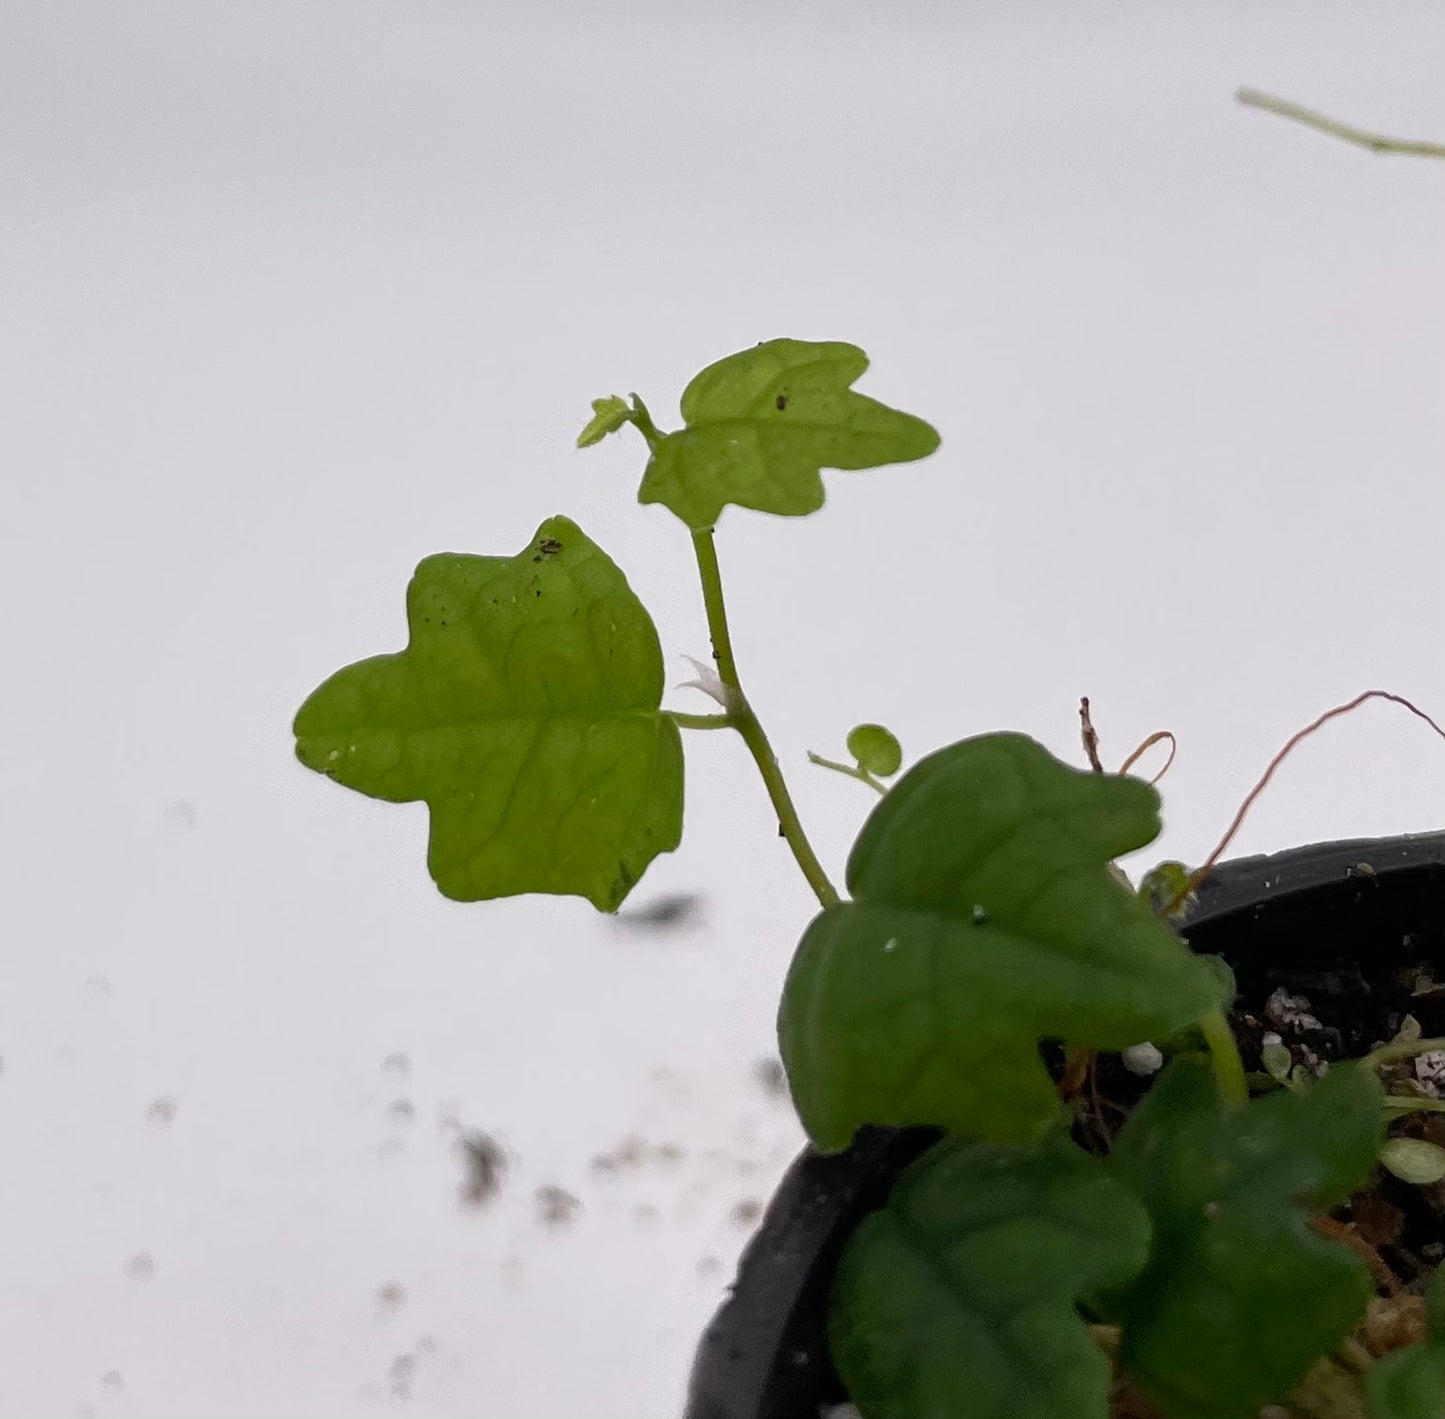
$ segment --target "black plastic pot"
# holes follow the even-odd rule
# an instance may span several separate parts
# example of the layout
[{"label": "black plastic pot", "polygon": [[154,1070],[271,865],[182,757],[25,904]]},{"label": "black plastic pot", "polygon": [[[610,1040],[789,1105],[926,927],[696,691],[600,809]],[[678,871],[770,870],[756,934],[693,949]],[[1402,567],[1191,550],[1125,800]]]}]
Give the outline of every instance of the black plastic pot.
[{"label": "black plastic pot", "polygon": [[[741,1259],[732,1291],[701,1339],[692,1370],[685,1419],[818,1419],[820,1408],[848,1398],[831,1364],[826,1339],[826,1308],[834,1270],[845,1241],[862,1217],[884,1203],[895,1177],[939,1136],[934,1130],[868,1129],[843,1153],[825,1158],[807,1148],[787,1172]],[[1223,956],[1234,970],[1243,995],[1367,958],[1372,968],[1438,960],[1445,975],[1445,833],[1316,845],[1221,864],[1201,888],[1182,929],[1195,951]]]}]

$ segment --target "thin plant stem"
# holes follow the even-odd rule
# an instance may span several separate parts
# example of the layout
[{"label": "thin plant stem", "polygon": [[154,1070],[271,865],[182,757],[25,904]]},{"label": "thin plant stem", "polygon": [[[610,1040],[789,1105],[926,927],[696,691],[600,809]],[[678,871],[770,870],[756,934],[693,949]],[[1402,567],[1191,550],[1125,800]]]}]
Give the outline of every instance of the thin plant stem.
[{"label": "thin plant stem", "polygon": [[709,730],[730,728],[735,727],[735,720],[730,714],[695,714],[671,710],[663,712],[680,728],[695,730]]},{"label": "thin plant stem", "polygon": [[1249,1095],[1247,1079],[1234,1037],[1223,1012],[1216,1009],[1199,1022],[1209,1052],[1212,1068],[1221,1092],[1229,1104],[1242,1105],[1247,1102]]},{"label": "thin plant stem", "polygon": [[1445,1051],[1445,1038],[1436,1037],[1404,1042],[1392,1042],[1382,1045],[1364,1057],[1362,1062],[1369,1067],[1376,1068],[1384,1065],[1414,1058],[1427,1053]]},{"label": "thin plant stem", "polygon": [[808,751],[807,758],[814,764],[850,777],[855,778],[871,787],[880,795],[886,795],[888,787],[860,765],[848,765],[822,757],[812,751]]},{"label": "thin plant stem", "polygon": [[709,630],[717,671],[724,684],[741,693],[741,689],[731,639],[713,530],[709,528],[691,533],[700,578]]},{"label": "thin plant stem", "polygon": [[1407,1114],[1420,1112],[1445,1113],[1445,1100],[1423,1096],[1403,1095],[1386,1095],[1383,1104],[1384,1111],[1387,1117],[1401,1117]]},{"label": "thin plant stem", "polygon": [[636,393],[629,395],[631,402],[631,415],[632,421],[644,438],[650,450],[655,452],[664,437],[655,424],[646,405]]},{"label": "thin plant stem", "polygon": [[728,717],[742,737],[758,767],[779,822],[779,828],[814,893],[824,908],[838,904],[840,899],[807,838],[770,743],[740,684],[730,634],[713,532],[711,528],[693,532],[692,536],[716,667],[730,700]]},{"label": "thin plant stem", "polygon": [[1343,141],[1377,153],[1445,158],[1445,145],[1426,141],[1397,139],[1370,132],[1341,122],[1292,102],[1249,88],[1241,88],[1235,96],[1240,103],[1296,122]]}]

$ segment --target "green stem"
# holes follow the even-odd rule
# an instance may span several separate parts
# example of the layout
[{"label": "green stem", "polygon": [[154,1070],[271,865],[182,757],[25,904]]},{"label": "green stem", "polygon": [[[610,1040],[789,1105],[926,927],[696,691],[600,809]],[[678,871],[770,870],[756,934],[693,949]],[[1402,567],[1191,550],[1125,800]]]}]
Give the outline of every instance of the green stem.
[{"label": "green stem", "polygon": [[871,787],[881,795],[887,795],[887,787],[859,764],[851,766],[825,758],[809,750],[807,758],[814,764],[857,779]]},{"label": "green stem", "polygon": [[1427,1096],[1389,1094],[1385,1096],[1382,1102],[1383,1109],[1387,1117],[1401,1117],[1408,1113],[1421,1112],[1445,1113],[1445,1100]]},{"label": "green stem", "polygon": [[665,437],[657,428],[645,404],[635,392],[630,397],[632,408],[632,421],[644,437],[651,451],[655,451]]},{"label": "green stem", "polygon": [[703,730],[723,729],[735,727],[735,719],[729,714],[694,714],[669,710],[663,712],[682,729]]},{"label": "green stem", "polygon": [[1343,123],[1297,104],[1248,88],[1241,88],[1236,96],[1238,102],[1300,123],[1328,135],[1377,153],[1401,154],[1445,158],[1445,144],[1414,140],[1394,139]]},{"label": "green stem", "polygon": [[741,688],[731,642],[713,529],[692,532],[692,540],[700,577],[715,663],[720,677],[725,684],[740,692]]},{"label": "green stem", "polygon": [[711,528],[691,533],[716,666],[732,702],[728,716],[742,737],[756,763],[778,819],[780,831],[822,907],[837,905],[840,899],[808,841],[769,741],[741,686],[732,646],[713,532]]},{"label": "green stem", "polygon": [[1368,1067],[1377,1068],[1383,1065],[1410,1059],[1426,1053],[1445,1051],[1445,1038],[1427,1038],[1406,1042],[1392,1042],[1381,1046],[1364,1057],[1361,1061]]},{"label": "green stem", "polygon": [[1221,1092],[1228,1102],[1235,1105],[1242,1105],[1247,1102],[1249,1096],[1247,1080],[1239,1052],[1227,1019],[1222,1011],[1216,1010],[1207,1015],[1199,1024],[1210,1054],[1212,1067]]}]

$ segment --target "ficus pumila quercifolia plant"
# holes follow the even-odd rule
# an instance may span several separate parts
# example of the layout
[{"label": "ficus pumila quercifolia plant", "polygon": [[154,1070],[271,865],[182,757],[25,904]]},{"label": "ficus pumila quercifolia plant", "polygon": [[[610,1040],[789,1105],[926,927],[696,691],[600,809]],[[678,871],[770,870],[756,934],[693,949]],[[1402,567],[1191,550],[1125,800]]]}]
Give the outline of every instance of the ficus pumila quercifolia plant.
[{"label": "ficus pumila quercifolia plant", "polygon": [[[1242,1419],[1275,1404],[1291,1415],[1423,1419],[1445,1416],[1445,1281],[1434,1286],[1427,1338],[1378,1360],[1351,1341],[1374,1287],[1364,1258],[1311,1224],[1369,1179],[1381,1156],[1387,1110],[1376,1058],[1337,1064],[1324,1077],[1252,1095],[1228,1018],[1234,986],[1222,962],[1193,954],[1170,922],[1198,876],[1166,863],[1134,891],[1111,864],[1159,834],[1160,796],[1140,778],[1071,767],[1022,734],[987,733],[940,748],[902,772],[898,742],[880,725],[860,725],[847,739],[853,764],[815,759],[863,780],[881,795],[856,838],[840,892],[812,850],[767,736],[738,675],[713,531],[726,505],[801,517],[823,505],[822,469],[862,469],[925,457],[939,444],[931,426],[854,391],[868,361],[854,345],[776,339],[710,364],[684,390],[681,428],[663,432],[639,397],[597,399],[579,445],[633,426],[648,446],[638,499],[670,508],[691,535],[716,665],[700,670],[720,709],[701,716],[663,709],[663,659],[654,623],[611,558],[566,517],[549,518],[516,556],[436,555],[422,561],[407,591],[408,646],[337,671],[308,698],[295,718],[296,754],[306,766],[373,798],[429,805],[428,869],[445,896],[469,902],[523,893],[579,894],[604,913],[617,910],[654,857],[679,845],[683,816],[683,731],[732,729],[744,740],[819,911],[803,932],[782,993],[777,1030],[792,1097],[813,1144],[843,1150],[861,1125],[929,1125],[945,1131],[850,1239],[833,1285],[829,1339],[838,1370],[865,1419],[1106,1419],[1116,1387],[1127,1382],[1169,1419]],[[1041,1046],[1059,1044],[1074,1061],[1151,1042],[1168,1062],[1105,1152],[1082,1147]]]}]

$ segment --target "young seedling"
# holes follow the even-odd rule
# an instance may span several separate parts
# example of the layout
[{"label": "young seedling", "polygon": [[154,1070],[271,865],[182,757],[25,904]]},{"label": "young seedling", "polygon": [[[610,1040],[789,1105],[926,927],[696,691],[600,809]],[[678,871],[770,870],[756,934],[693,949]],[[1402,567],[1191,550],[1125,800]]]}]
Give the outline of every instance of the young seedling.
[{"label": "young seedling", "polygon": [[[719,712],[700,716],[663,709],[662,654],[652,620],[611,558],[566,517],[550,518],[515,556],[434,555],[420,564],[407,592],[408,646],[339,670],[308,698],[295,719],[297,754],[305,765],[371,797],[429,805],[429,870],[443,894],[468,902],[528,892],[577,895],[616,913],[653,858],[678,846],[683,822],[683,730],[735,730],[753,757],[786,842],[817,899],[783,988],[777,1028],[789,1091],[815,1146],[840,1151],[863,1125],[926,1125],[947,1130],[849,1240],[834,1282],[831,1328],[833,1357],[864,1419],[1107,1419],[1113,1395],[1130,1392],[1170,1419],[1242,1419],[1275,1404],[1297,1419],[1438,1419],[1445,1411],[1445,1329],[1436,1295],[1429,1338],[1377,1364],[1353,1337],[1374,1289],[1368,1258],[1320,1221],[1373,1174],[1399,1100],[1386,1101],[1378,1072],[1440,1041],[1402,1040],[1314,1079],[1271,1052],[1253,1098],[1228,1017],[1234,986],[1217,962],[1193,954],[1170,926],[1237,826],[1198,872],[1165,862],[1134,891],[1113,864],[1159,834],[1160,798],[1150,782],[1104,769],[1085,701],[1082,718],[1090,769],[1075,769],[1019,733],[973,736],[926,755],[902,774],[899,742],[879,725],[859,725],[846,737],[852,764],[812,757],[880,794],[856,838],[840,893],[815,855],[737,665],[713,528],[728,505],[799,517],[823,505],[822,469],[856,470],[925,457],[939,444],[931,426],[854,391],[868,361],[854,345],[776,339],[708,366],[684,390],[681,428],[662,431],[638,396],[597,399],[579,445],[634,426],[648,445],[638,499],[668,506],[690,535],[716,664],[698,671]],[[1062,1045],[1068,1071],[1112,1052],[1144,1058],[1159,1072],[1128,1120],[1091,1152],[1074,1140],[1073,1115],[1040,1049]],[[1439,1160],[1395,1144],[1384,1161],[1423,1180]]]}]

